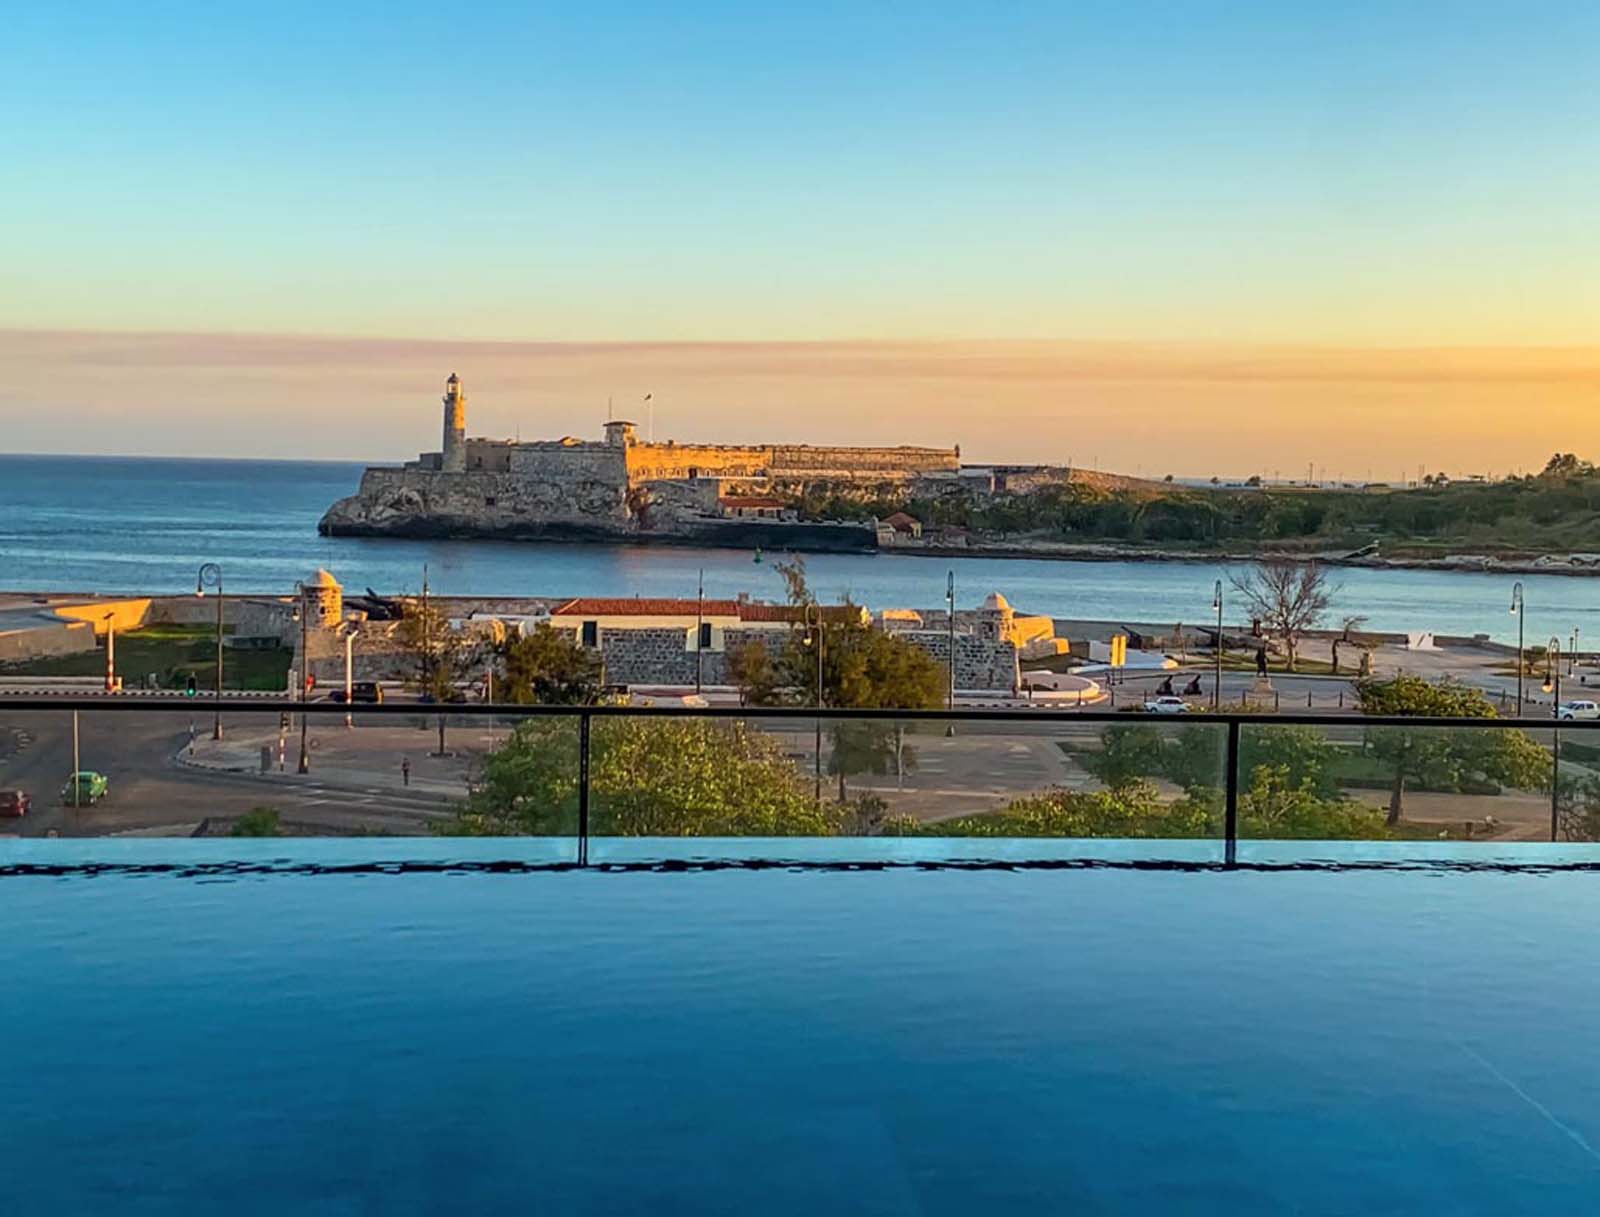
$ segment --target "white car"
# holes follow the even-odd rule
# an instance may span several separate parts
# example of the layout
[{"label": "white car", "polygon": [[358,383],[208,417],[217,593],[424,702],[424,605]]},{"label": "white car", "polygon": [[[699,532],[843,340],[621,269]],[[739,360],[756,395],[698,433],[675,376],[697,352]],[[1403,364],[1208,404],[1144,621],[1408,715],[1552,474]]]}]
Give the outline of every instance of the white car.
[{"label": "white car", "polygon": [[1188,713],[1190,709],[1189,705],[1183,698],[1176,696],[1161,696],[1144,702],[1143,707],[1145,712],[1155,714],[1181,714]]},{"label": "white car", "polygon": [[1579,719],[1600,719],[1600,704],[1590,700],[1577,700],[1564,703],[1558,708],[1557,717],[1564,720]]}]

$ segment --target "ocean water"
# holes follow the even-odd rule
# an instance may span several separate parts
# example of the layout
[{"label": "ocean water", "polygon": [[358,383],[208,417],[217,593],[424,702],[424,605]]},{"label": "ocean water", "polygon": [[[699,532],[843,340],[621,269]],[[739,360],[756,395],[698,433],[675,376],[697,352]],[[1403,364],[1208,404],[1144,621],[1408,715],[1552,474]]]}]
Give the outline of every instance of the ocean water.
[{"label": "ocean water", "polygon": [[[327,566],[352,591],[370,587],[387,594],[419,590],[426,565],[432,588],[441,594],[610,595],[693,595],[702,569],[707,595],[782,597],[770,554],[759,564],[751,551],[464,541],[413,541],[319,537],[315,524],[329,503],[356,490],[362,466],[354,463],[27,456],[0,456],[0,591],[192,592],[200,563],[221,562],[230,592],[285,592],[317,566]],[[1208,563],[1074,562],[853,554],[807,556],[813,586],[826,597],[848,594],[872,608],[942,606],[947,570],[955,571],[958,604],[970,608],[998,589],[1022,610],[1062,617],[1199,625],[1211,619],[1212,588],[1224,569]],[[1518,623],[1508,612],[1512,577],[1471,573],[1341,570],[1331,625],[1344,613],[1365,614],[1372,630],[1483,634],[1514,642]],[[1528,642],[1581,630],[1581,639],[1600,646],[1600,583],[1583,577],[1525,576]]]},{"label": "ocean water", "polygon": [[0,877],[0,919],[18,931],[0,940],[0,1109],[7,1113],[0,1210],[16,1214],[750,1214],[1377,1214],[1494,1217],[1594,1212],[1600,1186],[1600,960],[1586,928],[1600,916],[1600,889],[1589,874],[765,872],[701,874],[296,874],[204,881],[166,876]]}]

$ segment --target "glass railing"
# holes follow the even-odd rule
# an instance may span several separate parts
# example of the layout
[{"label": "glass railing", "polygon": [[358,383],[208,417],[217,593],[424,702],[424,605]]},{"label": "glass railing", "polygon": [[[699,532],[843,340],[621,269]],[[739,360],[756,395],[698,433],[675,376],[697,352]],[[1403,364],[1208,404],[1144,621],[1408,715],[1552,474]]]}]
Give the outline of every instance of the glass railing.
[{"label": "glass railing", "polygon": [[151,841],[184,839],[205,856],[258,855],[315,837],[341,856],[399,858],[447,838],[453,857],[534,865],[644,865],[686,863],[1262,865],[1431,861],[1545,864],[1600,860],[1600,722],[1394,719],[1215,713],[1180,717],[1022,709],[963,713],[582,707],[361,705],[229,699],[220,713],[206,700],[44,697],[0,702],[0,838],[0,865],[21,859],[158,855]]}]

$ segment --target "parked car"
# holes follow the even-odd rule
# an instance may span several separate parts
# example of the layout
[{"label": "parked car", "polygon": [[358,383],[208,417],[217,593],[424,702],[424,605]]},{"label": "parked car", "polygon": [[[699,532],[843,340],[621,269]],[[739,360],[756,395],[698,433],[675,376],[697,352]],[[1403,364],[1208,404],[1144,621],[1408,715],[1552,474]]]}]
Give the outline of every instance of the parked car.
[{"label": "parked car", "polygon": [[1590,700],[1576,700],[1564,703],[1558,708],[1557,715],[1558,719],[1600,719],[1600,703]]},{"label": "parked car", "polygon": [[1189,705],[1183,698],[1176,696],[1161,696],[1146,701],[1143,705],[1144,712],[1155,714],[1179,714],[1188,713],[1190,709]]},{"label": "parked car", "polygon": [[92,805],[105,798],[108,793],[108,780],[105,775],[92,771],[80,771],[69,776],[61,792],[63,802],[67,804]]},{"label": "parked car", "polygon": [[[382,688],[375,682],[354,682],[348,700],[353,703],[382,704],[384,698]],[[330,696],[330,700],[343,704],[347,699],[344,690],[340,689],[334,691]]]},{"label": "parked car", "polygon": [[0,790],[0,817],[15,818],[20,818],[28,814],[31,809],[31,798],[26,792],[18,789]]}]

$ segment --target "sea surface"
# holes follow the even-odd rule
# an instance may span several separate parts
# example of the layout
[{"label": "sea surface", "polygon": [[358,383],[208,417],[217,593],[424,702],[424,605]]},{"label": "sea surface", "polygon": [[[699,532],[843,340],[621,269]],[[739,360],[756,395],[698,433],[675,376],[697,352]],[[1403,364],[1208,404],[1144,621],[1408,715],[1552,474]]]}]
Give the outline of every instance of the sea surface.
[{"label": "sea surface", "polygon": [[0,876],[0,976],[0,1109],[8,1113],[0,1210],[10,1214],[262,1214],[867,1214],[900,1217],[1042,1214],[1509,1217],[1594,1213],[1600,1194],[1600,961],[1588,929],[1600,914],[1600,889],[1590,873],[768,872],[692,874],[366,874]]},{"label": "sea surface", "polygon": [[[432,589],[441,594],[693,596],[702,569],[707,595],[782,598],[770,552],[758,563],[752,551],[627,545],[579,545],[320,537],[315,524],[333,500],[356,491],[362,467],[356,463],[0,455],[0,591],[192,592],[200,563],[220,562],[229,592],[286,592],[318,566],[328,567],[352,592],[371,587],[385,594],[419,590],[426,567]],[[1000,590],[1021,610],[1067,618],[1196,625],[1211,620],[1212,585],[1227,571],[1216,563],[1086,562],[852,554],[807,556],[812,586],[826,598],[848,594],[870,607],[937,607],[943,603],[947,570],[955,573],[958,605],[975,608],[990,591]],[[1514,643],[1518,621],[1508,613],[1513,578],[1495,573],[1341,570],[1330,626],[1346,614],[1364,614],[1370,630],[1486,634]],[[1580,629],[1580,640],[1600,646],[1600,582],[1571,576],[1524,576],[1529,644]],[[1230,606],[1229,622],[1243,617]]]}]

